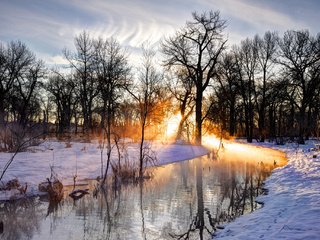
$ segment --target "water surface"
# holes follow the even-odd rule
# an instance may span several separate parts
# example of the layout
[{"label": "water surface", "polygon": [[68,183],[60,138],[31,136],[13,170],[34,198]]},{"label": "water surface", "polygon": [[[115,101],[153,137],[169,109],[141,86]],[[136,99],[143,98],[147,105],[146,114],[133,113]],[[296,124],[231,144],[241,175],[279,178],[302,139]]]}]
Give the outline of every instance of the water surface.
[{"label": "water surface", "polygon": [[[210,155],[190,160],[158,167],[151,169],[153,177],[141,183],[123,186],[93,195],[92,193],[76,201],[66,195],[65,199],[57,205],[49,204],[47,200],[38,198],[18,201],[14,203],[2,203],[0,209],[1,221],[4,227],[0,233],[0,239],[66,239],[70,240],[89,239],[210,239],[214,233],[221,224],[232,220],[239,215],[251,212],[261,206],[254,201],[256,196],[262,193],[262,183],[274,167],[284,165],[286,160],[283,154],[276,151],[259,148],[246,149],[241,147],[232,147],[221,150],[218,157]],[[96,181],[88,181],[88,185],[80,187],[93,189]],[[65,191],[71,191],[68,187]]]}]

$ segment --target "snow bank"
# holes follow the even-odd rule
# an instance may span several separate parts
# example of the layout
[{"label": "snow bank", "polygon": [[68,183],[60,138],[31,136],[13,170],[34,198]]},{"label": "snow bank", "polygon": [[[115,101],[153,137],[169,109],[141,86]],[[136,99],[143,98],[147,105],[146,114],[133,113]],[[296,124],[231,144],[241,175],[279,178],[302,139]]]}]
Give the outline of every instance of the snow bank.
[{"label": "snow bank", "polygon": [[[50,177],[50,167],[51,165],[61,181],[65,184],[73,184],[73,175],[77,175],[77,179],[95,178],[101,175],[101,151],[98,142],[94,141],[90,143],[73,142],[69,143],[52,141],[47,141],[37,147],[35,147],[27,152],[18,153],[13,162],[7,171],[3,180],[4,182],[17,177],[21,183],[27,182],[29,186],[29,191],[34,191],[39,183]],[[164,164],[194,158],[202,155],[207,154],[208,150],[200,146],[171,144],[152,143],[151,148],[156,154],[158,160],[156,164]],[[130,142],[127,146],[128,155],[133,159],[138,157],[138,145]],[[11,153],[0,153],[0,170],[11,157]],[[115,158],[118,156],[114,148],[112,157]],[[106,150],[104,150],[104,156],[104,161],[106,157]],[[7,197],[2,195],[2,199]]]},{"label": "snow bank", "polygon": [[270,177],[266,180],[266,187],[270,190],[268,195],[258,197],[258,200],[265,203],[264,207],[250,214],[242,216],[233,222],[226,225],[224,230],[219,230],[214,238],[223,239],[319,239],[320,233],[320,151],[314,149],[316,142],[310,141],[305,145],[289,144],[282,146],[277,146],[267,143],[254,145],[269,147],[280,150],[286,153],[288,158],[288,164],[281,168],[275,169]]}]

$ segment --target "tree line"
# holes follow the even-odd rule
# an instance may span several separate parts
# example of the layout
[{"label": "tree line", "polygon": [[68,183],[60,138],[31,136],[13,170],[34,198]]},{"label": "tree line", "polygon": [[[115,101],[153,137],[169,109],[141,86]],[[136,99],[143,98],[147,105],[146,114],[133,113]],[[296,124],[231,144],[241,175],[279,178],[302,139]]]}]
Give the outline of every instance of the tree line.
[{"label": "tree line", "polygon": [[[282,35],[269,31],[262,36],[258,35],[245,39],[238,44],[229,47],[225,33],[226,21],[222,19],[219,12],[210,11],[201,13],[193,12],[191,20],[175,33],[161,42],[157,51],[144,46],[140,66],[137,70],[130,64],[128,51],[114,38],[95,38],[85,31],[74,37],[75,52],[65,48],[62,53],[68,64],[67,68],[48,69],[43,61],[37,59],[34,53],[21,41],[13,41],[0,44],[0,109],[1,149],[8,149],[19,137],[17,133],[36,126],[46,133],[53,131],[57,134],[74,133],[81,133],[85,135],[95,132],[103,133],[107,141],[108,157],[111,153],[111,145],[118,136],[134,136],[141,140],[140,158],[143,159],[144,139],[149,138],[153,132],[161,132],[162,128],[157,127],[163,120],[168,111],[180,113],[181,117],[176,139],[193,139],[195,143],[201,144],[201,136],[210,130],[225,136],[246,137],[249,143],[254,140],[276,139],[281,142],[283,137],[296,138],[302,144],[306,138],[319,135],[320,73],[320,35],[313,35],[307,30],[288,30]],[[154,57],[157,53],[161,54],[160,61]]]}]

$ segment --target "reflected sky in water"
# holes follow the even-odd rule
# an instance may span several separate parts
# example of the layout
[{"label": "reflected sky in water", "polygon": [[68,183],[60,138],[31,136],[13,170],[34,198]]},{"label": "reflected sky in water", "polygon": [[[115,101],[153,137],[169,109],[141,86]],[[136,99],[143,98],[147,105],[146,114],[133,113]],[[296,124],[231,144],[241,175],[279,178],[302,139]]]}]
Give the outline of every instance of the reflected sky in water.
[{"label": "reflected sky in water", "polygon": [[[115,239],[210,239],[220,224],[230,221],[242,214],[251,212],[260,206],[255,202],[255,197],[262,192],[262,182],[270,173],[275,166],[283,166],[286,162],[284,154],[273,150],[252,147],[248,149],[244,145],[234,146],[229,145],[220,151],[218,156],[210,155],[195,159],[158,167],[151,169],[153,177],[141,183],[124,186],[116,190],[111,188],[105,192],[99,192],[95,197],[91,194],[76,201],[67,196],[59,205],[51,205],[44,199],[35,198],[13,203],[1,204],[0,212],[4,230],[0,234],[0,239]],[[91,181],[84,187],[92,189],[97,182]]]}]

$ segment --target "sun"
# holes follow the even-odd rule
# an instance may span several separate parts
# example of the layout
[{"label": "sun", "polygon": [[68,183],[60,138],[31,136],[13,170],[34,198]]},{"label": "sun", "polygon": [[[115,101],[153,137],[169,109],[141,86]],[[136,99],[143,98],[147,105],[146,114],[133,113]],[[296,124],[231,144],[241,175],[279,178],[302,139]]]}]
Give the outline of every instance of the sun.
[{"label": "sun", "polygon": [[178,130],[179,125],[181,118],[181,114],[179,113],[174,115],[173,115],[168,118],[165,122],[166,130],[166,136],[170,138],[175,136]]}]

